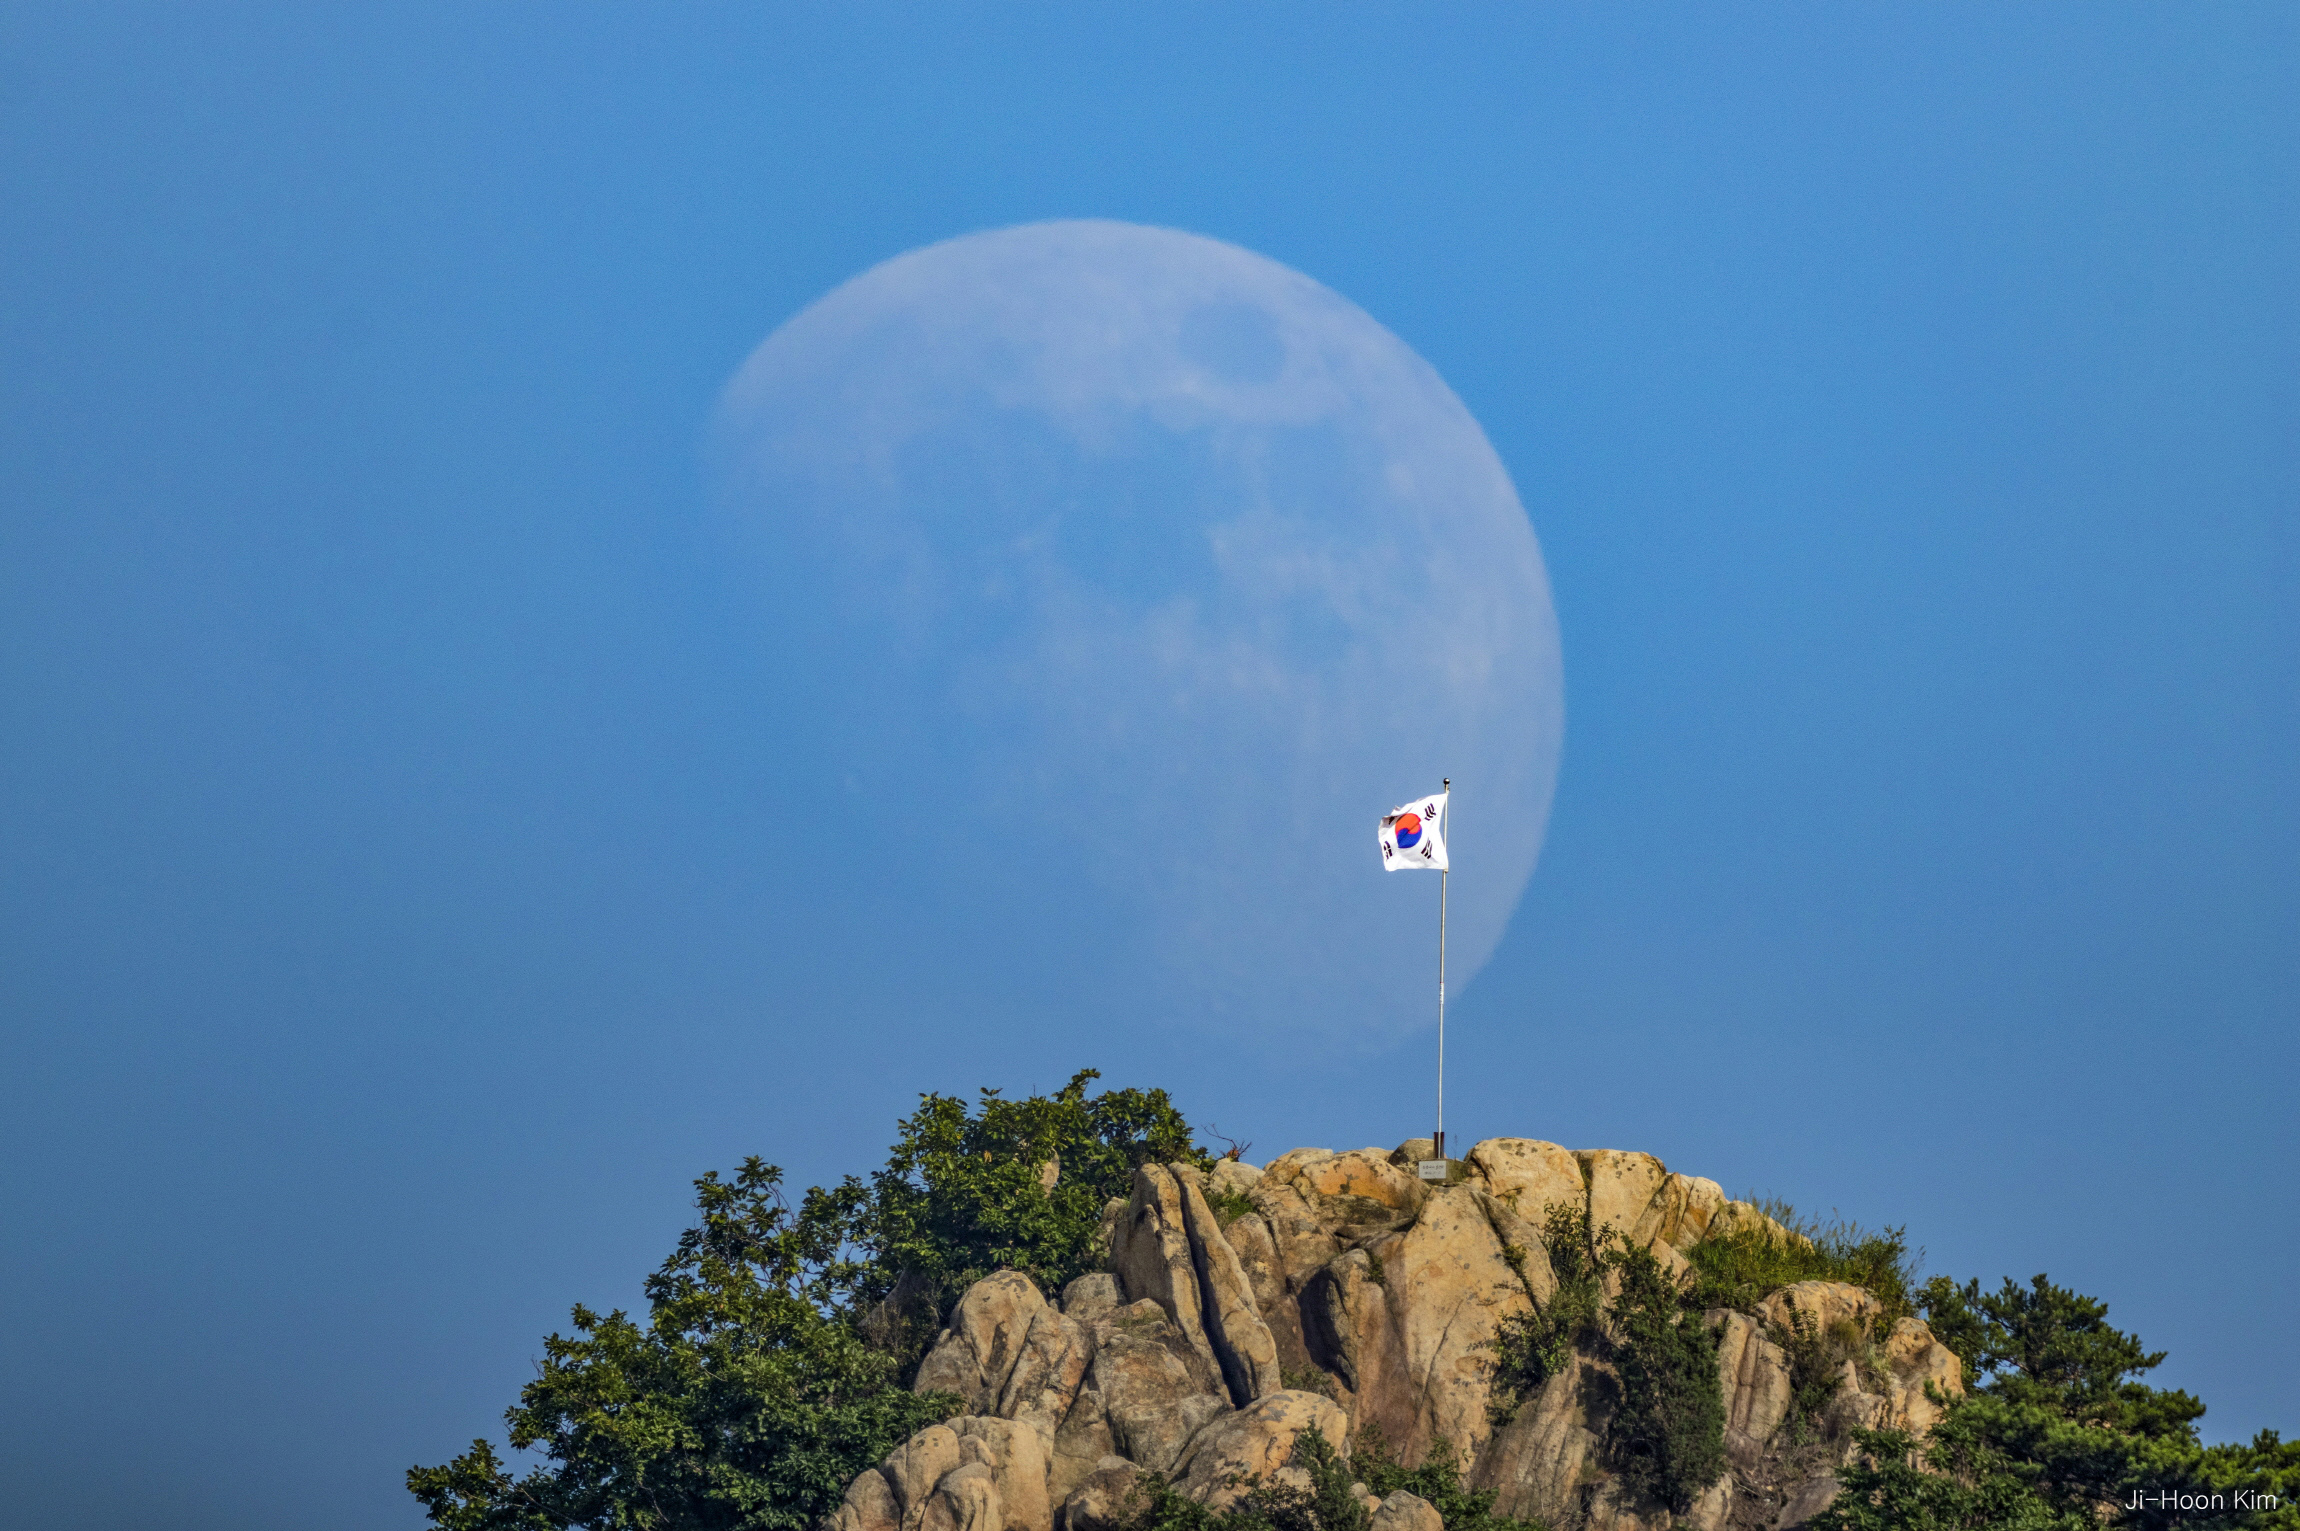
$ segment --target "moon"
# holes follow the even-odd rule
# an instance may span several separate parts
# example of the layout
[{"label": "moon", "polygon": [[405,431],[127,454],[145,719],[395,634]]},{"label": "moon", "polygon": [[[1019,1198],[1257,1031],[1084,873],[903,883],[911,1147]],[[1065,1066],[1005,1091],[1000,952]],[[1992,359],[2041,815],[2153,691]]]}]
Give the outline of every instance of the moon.
[{"label": "moon", "polygon": [[1323,1030],[1376,1040],[1432,1023],[1437,992],[1438,877],[1384,872],[1376,845],[1379,814],[1452,778],[1449,980],[1458,991],[1495,951],[1535,865],[1553,797],[1564,718],[1559,636],[1539,542],[1503,465],[1474,418],[1431,366],[1361,309],[1303,274],[1240,247],[1184,232],[1109,221],[1056,221],[969,235],[902,254],[851,279],[773,331],[725,387],[713,426],[713,467],[769,596],[787,728],[812,805],[840,805],[845,886],[911,892],[900,922],[924,938],[940,923],[1006,945],[1019,962],[1090,970],[1097,984],[1218,1030]]}]

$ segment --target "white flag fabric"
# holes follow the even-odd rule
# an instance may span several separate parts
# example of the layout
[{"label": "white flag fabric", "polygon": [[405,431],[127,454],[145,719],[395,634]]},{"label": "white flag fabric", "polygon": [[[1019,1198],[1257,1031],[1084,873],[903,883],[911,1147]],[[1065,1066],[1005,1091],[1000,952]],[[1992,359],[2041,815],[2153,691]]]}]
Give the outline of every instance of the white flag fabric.
[{"label": "white flag fabric", "polygon": [[1385,870],[1392,871],[1413,868],[1448,870],[1448,861],[1444,830],[1444,818],[1450,793],[1441,792],[1394,809],[1380,819],[1379,842]]}]

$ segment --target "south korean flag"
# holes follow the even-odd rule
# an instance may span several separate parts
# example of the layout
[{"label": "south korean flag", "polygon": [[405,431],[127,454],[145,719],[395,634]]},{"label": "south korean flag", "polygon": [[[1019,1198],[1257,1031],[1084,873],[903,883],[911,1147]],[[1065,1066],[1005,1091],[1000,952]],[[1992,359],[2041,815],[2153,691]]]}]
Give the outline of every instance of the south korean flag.
[{"label": "south korean flag", "polygon": [[1414,868],[1444,870],[1449,869],[1445,839],[1445,815],[1450,794],[1443,791],[1395,809],[1380,819],[1379,842],[1385,870],[1392,871]]}]

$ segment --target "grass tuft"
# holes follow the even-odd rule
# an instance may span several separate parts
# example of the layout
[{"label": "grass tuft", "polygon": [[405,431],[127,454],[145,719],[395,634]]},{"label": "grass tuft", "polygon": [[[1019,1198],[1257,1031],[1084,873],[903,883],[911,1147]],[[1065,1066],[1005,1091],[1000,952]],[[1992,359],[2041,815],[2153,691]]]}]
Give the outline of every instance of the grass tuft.
[{"label": "grass tuft", "polygon": [[1202,1193],[1219,1226],[1225,1230],[1239,1219],[1254,1212],[1255,1208],[1250,1198],[1242,1192],[1209,1181],[1203,1188]]},{"label": "grass tuft", "polygon": [[1687,1254],[1694,1271],[1684,1300],[1688,1309],[1727,1308],[1752,1312],[1769,1294],[1806,1279],[1842,1282],[1864,1287],[1882,1303],[1881,1328],[1915,1312],[1916,1278],[1923,1254],[1909,1250],[1904,1227],[1870,1230],[1837,1217],[1826,1220],[1805,1218],[1786,1202],[1768,1198],[1756,1203],[1781,1231],[1744,1228],[1699,1242]]}]

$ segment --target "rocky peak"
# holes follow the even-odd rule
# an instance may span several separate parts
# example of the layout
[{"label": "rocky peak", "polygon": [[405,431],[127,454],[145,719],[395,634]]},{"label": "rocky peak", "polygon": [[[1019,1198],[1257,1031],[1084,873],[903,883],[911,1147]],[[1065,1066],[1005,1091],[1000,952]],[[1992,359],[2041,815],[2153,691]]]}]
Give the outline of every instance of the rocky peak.
[{"label": "rocky peak", "polygon": [[[1940,1409],[1927,1397],[1961,1392],[1959,1363],[1916,1318],[1900,1318],[1879,1336],[1882,1305],[1860,1287],[1809,1281],[1772,1293],[1751,1313],[1718,1309],[1698,1317],[1717,1337],[1728,1470],[1682,1514],[1638,1499],[1605,1467],[1604,1436],[1621,1391],[1603,1348],[1583,1344],[1528,1398],[1496,1398],[1497,1343],[1511,1319],[1541,1312],[1561,1291],[1540,1232],[1561,1204],[1681,1274],[1702,1238],[1745,1228],[1793,1238],[1710,1180],[1674,1173],[1648,1154],[1498,1138],[1478,1143],[1441,1183],[1414,1174],[1427,1139],[1388,1149],[1294,1149],[1266,1165],[1144,1165],[1104,1218],[1109,1270],[1076,1280],[1053,1302],[1018,1272],[997,1272],[967,1291],[916,1377],[917,1390],[955,1393],[967,1412],[919,1434],[851,1486],[832,1531],[1112,1531],[1140,1474],[1156,1474],[1199,1503],[1225,1508],[1247,1484],[1289,1474],[1295,1438],[1314,1424],[1338,1450],[1371,1428],[1410,1466],[1443,1439],[1502,1514],[1606,1531],[1775,1531],[1798,1524],[1829,1503],[1853,1425],[1929,1429]],[[1824,1418],[1792,1419],[1795,1336],[1852,1335]],[[1390,1531],[1441,1531],[1434,1509],[1407,1493],[1370,1506]]]}]

